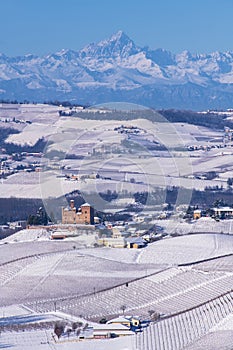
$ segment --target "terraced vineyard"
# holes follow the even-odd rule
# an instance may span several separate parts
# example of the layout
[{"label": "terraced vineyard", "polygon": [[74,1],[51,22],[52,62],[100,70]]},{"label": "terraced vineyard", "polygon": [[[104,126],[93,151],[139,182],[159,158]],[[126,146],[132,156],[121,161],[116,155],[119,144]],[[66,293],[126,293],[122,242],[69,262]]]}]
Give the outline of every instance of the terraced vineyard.
[{"label": "terraced vineyard", "polygon": [[[135,314],[143,316],[148,316],[148,310],[154,310],[159,313],[165,315],[169,315],[195,307],[230,291],[233,285],[233,273],[213,272],[206,273],[192,268],[176,267],[142,278],[123,284],[119,286],[85,296],[80,296],[64,299],[56,299],[56,309],[78,316],[81,316],[87,319],[95,320],[103,316],[108,317],[121,313],[122,305],[126,306],[125,312],[129,314]],[[37,310],[42,312],[49,311],[54,308],[54,299],[44,302],[42,301],[36,304]],[[36,305],[30,302],[27,306],[32,308]]]},{"label": "terraced vineyard", "polygon": [[201,306],[173,316],[156,323],[152,323],[144,332],[140,333],[136,336],[136,348],[140,350],[169,350],[182,349],[188,345],[193,343],[209,332],[212,327],[216,325],[229,314],[233,312],[233,293],[231,292]]},{"label": "terraced vineyard", "polygon": [[[152,322],[149,327],[136,335],[134,339],[135,343],[133,349],[144,350],[180,350],[190,346],[192,350],[196,350],[194,344],[209,334],[211,330],[227,317],[233,314],[233,261],[232,236],[206,235],[193,235],[191,236],[174,238],[149,245],[146,249],[140,251],[123,249],[73,249],[72,242],[67,245],[54,245],[49,242],[46,253],[40,252],[44,247],[45,242],[29,242],[22,244],[14,243],[2,246],[2,262],[0,266],[0,284],[1,294],[0,298],[2,306],[15,304],[24,308],[40,313],[58,311],[91,321],[98,321],[104,317],[108,319],[123,313],[123,305],[125,314],[142,316],[145,320],[149,318],[149,314],[153,311],[160,315],[157,322]],[[20,248],[17,258],[11,259],[9,253],[14,251],[16,245]],[[23,258],[23,247],[28,247],[26,252]],[[168,264],[169,258],[172,263]]]}]

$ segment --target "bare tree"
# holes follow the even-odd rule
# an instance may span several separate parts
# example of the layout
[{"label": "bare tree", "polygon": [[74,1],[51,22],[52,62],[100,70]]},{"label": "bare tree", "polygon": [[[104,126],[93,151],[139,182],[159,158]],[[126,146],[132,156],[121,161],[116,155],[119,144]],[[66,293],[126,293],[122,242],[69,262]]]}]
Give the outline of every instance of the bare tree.
[{"label": "bare tree", "polygon": [[89,325],[90,324],[86,323],[83,328],[83,331],[87,329]]},{"label": "bare tree", "polygon": [[126,307],[126,305],[123,305],[119,308],[122,310],[124,316],[125,313]]},{"label": "bare tree", "polygon": [[66,332],[67,332],[68,338],[69,338],[72,331],[71,327],[70,329],[69,327]]},{"label": "bare tree", "polygon": [[59,321],[55,323],[54,329],[54,333],[57,335],[58,339],[59,339],[64,332],[65,328],[65,326],[64,322],[59,322]]},{"label": "bare tree", "polygon": [[83,325],[83,323],[82,322],[73,322],[72,325],[72,329],[74,332],[77,328],[81,328]]},{"label": "bare tree", "polygon": [[156,312],[153,310],[148,310],[148,313],[150,317]]},{"label": "bare tree", "polygon": [[100,319],[99,323],[102,324],[106,324],[107,323],[107,319],[104,317],[101,319]]},{"label": "bare tree", "polygon": [[158,320],[159,320],[160,316],[160,314],[153,310],[148,310],[148,313],[152,322],[153,320],[154,322]]}]

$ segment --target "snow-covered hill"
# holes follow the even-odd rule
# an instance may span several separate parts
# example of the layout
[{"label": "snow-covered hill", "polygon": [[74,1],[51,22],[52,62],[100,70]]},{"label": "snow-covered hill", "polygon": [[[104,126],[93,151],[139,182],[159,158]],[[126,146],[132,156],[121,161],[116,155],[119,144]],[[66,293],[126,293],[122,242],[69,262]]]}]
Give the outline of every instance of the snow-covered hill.
[{"label": "snow-covered hill", "polygon": [[65,50],[41,57],[30,55],[19,57],[8,57],[4,54],[0,54],[0,98],[5,99],[32,100],[39,101],[59,99],[64,100],[70,100],[74,102],[93,104],[112,101],[128,101],[158,108],[187,108],[191,109],[216,108],[230,108],[233,104],[233,52],[229,52],[194,55],[187,51],[175,55],[168,51],[161,49],[152,50],[147,47],[141,48],[134,43],[124,32],[119,31],[108,39],[88,45],[79,51]]}]

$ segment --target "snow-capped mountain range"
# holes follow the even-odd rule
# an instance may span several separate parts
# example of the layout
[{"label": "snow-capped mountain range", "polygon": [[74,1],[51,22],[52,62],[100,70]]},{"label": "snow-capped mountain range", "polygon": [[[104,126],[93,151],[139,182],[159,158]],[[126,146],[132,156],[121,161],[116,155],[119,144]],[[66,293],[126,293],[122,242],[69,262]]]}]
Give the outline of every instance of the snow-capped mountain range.
[{"label": "snow-capped mountain range", "polygon": [[147,47],[142,48],[138,46],[123,32],[119,31],[108,39],[95,44],[90,44],[78,51],[68,50],[63,50],[59,52],[41,57],[33,55],[28,55],[17,57],[9,57],[0,53],[0,99],[16,99],[20,101],[27,100],[32,101],[67,100],[83,104],[97,104],[105,102],[121,101],[137,103],[156,108],[176,108],[197,109],[218,108],[233,108],[233,52],[216,52],[209,54],[194,55],[187,51],[178,54],[174,54],[163,49],[157,49],[153,50]]}]

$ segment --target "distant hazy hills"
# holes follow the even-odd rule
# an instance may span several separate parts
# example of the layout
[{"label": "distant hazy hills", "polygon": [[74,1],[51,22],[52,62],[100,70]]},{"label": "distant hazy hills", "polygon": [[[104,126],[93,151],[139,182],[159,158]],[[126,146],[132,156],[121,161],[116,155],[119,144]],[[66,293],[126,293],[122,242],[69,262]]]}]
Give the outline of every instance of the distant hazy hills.
[{"label": "distant hazy hills", "polygon": [[156,108],[201,109],[215,108],[222,109],[233,107],[233,52],[215,52],[211,54],[194,55],[186,51],[176,55],[168,51],[161,49],[152,50],[147,47],[142,48],[138,46],[123,32],[119,31],[111,37],[96,44],[90,44],[79,51],[65,50],[49,55],[41,57],[30,55],[19,57],[8,57],[3,54],[0,55],[0,99],[16,99],[20,101],[26,99],[32,101],[66,100],[91,105],[105,102],[120,101],[132,102]]}]

